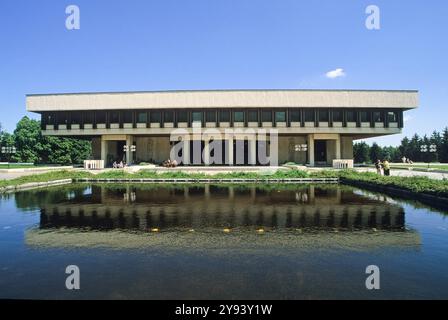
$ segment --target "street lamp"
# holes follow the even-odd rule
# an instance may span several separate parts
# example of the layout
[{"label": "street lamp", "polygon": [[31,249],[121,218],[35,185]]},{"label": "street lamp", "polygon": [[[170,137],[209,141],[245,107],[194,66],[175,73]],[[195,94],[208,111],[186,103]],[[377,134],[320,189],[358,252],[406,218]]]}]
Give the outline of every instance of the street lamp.
[{"label": "street lamp", "polygon": [[[436,153],[437,151],[437,146],[433,144],[431,144],[428,149],[428,145],[421,145],[420,150],[420,152],[425,153]],[[428,172],[430,167],[429,157],[428,160]]]},{"label": "street lamp", "polygon": [[3,146],[1,149],[1,153],[3,154],[7,154],[8,156],[8,170],[10,167],[11,155],[16,153],[16,151],[17,151],[15,146],[9,147]]},{"label": "street lamp", "polygon": [[294,146],[296,152],[301,152],[299,151],[306,152],[308,149],[308,145],[306,144],[298,144]]},{"label": "street lamp", "polygon": [[136,147],[135,145],[127,146],[129,145],[124,145],[123,150],[126,154],[129,150],[132,152],[136,152]]}]

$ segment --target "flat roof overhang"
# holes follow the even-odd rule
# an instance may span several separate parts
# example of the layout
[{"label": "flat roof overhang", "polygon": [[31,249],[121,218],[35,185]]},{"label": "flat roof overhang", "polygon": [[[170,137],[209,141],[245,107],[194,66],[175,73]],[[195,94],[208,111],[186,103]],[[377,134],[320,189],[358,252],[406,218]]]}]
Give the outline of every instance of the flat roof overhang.
[{"label": "flat roof overhang", "polygon": [[385,108],[410,109],[417,108],[419,103],[418,91],[414,90],[212,90],[208,91],[164,91],[142,92],[109,92],[87,93],[39,94],[26,95],[26,105],[27,111],[34,112],[57,111],[119,110],[128,109],[179,109],[236,108]]}]

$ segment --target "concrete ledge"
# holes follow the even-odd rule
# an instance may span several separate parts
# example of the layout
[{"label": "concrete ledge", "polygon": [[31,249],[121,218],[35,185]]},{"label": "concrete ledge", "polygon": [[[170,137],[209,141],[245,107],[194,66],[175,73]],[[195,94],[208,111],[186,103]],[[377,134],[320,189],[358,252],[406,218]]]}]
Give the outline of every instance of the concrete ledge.
[{"label": "concrete ledge", "polygon": [[70,184],[72,183],[72,179],[61,179],[63,180],[58,180],[42,182],[35,182],[12,186],[8,186],[0,188],[0,193],[5,193],[18,191],[34,189],[52,186],[56,186],[61,185]]},{"label": "concrete ledge", "polygon": [[362,188],[368,190],[381,193],[401,197],[410,200],[419,201],[428,205],[435,207],[440,207],[446,209],[448,206],[448,198],[443,197],[425,193],[419,193],[397,187],[392,186],[380,185],[369,182],[353,180],[349,179],[341,178],[341,182],[344,184]]},{"label": "concrete ledge", "polygon": [[104,179],[86,178],[74,179],[74,182],[82,182],[105,183],[208,183],[228,183],[232,184],[245,183],[271,183],[275,184],[284,183],[339,183],[339,178],[286,178],[280,179],[270,178],[266,178],[222,178],[224,179],[216,178],[201,178],[197,179],[193,178],[121,178],[123,179],[117,178]]}]

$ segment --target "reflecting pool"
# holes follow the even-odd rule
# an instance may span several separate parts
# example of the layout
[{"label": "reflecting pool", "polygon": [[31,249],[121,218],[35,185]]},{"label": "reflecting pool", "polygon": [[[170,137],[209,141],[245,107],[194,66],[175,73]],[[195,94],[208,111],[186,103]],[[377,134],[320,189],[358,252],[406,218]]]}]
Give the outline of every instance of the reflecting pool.
[{"label": "reflecting pool", "polygon": [[[260,186],[117,184],[74,184],[66,186],[3,195],[0,199],[0,298],[85,299],[311,299],[448,298],[448,223],[446,212],[409,200],[395,198],[343,185],[269,185]],[[80,271],[81,290],[68,290],[65,285],[67,265],[77,265]],[[366,268],[371,264],[380,268],[380,290],[366,290]]]}]

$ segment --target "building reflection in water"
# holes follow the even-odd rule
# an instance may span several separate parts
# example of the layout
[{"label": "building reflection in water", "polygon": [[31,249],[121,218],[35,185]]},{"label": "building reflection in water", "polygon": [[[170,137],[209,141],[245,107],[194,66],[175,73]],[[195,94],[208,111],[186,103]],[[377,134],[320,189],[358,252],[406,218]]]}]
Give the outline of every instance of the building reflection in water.
[{"label": "building reflection in water", "polygon": [[353,192],[353,189],[334,185],[301,185],[285,188],[248,186],[250,187],[208,185],[172,187],[148,185],[135,186],[131,185],[89,185],[89,192],[76,192],[62,202],[41,205],[41,213],[40,228],[86,228],[96,230],[110,230],[115,229],[148,231],[156,227],[162,231],[170,229],[233,228],[246,229],[263,228],[278,230],[290,228],[308,230],[360,230],[365,229],[392,230],[404,230],[405,222],[405,214],[401,206]]}]

